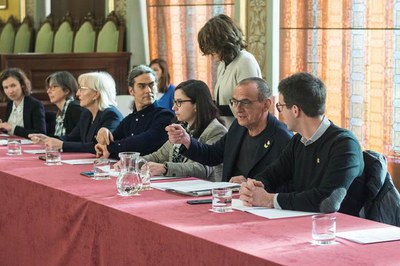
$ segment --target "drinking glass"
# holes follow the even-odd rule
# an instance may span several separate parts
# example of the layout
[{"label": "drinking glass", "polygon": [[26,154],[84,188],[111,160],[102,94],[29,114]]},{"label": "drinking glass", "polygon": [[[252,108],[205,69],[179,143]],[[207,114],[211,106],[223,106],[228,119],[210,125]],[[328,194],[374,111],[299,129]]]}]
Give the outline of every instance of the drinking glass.
[{"label": "drinking glass", "polygon": [[107,159],[101,158],[103,159],[98,159],[94,160],[93,165],[93,178],[91,179],[98,180],[110,179],[110,163],[109,159]]},{"label": "drinking glass", "polygon": [[218,213],[232,212],[232,189],[230,188],[215,188],[213,189],[212,190],[212,198],[213,196],[212,203],[212,211]]},{"label": "drinking glass", "polygon": [[7,142],[7,155],[13,156],[18,155],[22,155],[21,139],[8,139]]},{"label": "drinking glass", "polygon": [[61,160],[61,153],[59,149],[58,148],[50,147],[46,147],[45,155],[46,159],[46,163],[44,164],[51,166],[58,165],[62,165]]},{"label": "drinking glass", "polygon": [[317,215],[313,215],[312,218],[312,235],[313,241],[315,244],[322,245],[326,245],[335,243],[336,223],[336,218],[334,215],[328,214],[319,214]]}]

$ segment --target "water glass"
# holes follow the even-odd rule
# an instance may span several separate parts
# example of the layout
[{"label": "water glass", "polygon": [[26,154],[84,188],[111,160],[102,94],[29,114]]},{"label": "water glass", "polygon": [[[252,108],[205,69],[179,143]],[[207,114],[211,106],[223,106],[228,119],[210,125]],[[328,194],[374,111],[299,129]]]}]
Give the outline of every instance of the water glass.
[{"label": "water glass", "polygon": [[22,153],[21,140],[19,139],[8,139],[7,144],[7,155],[13,156],[16,155],[21,155]]},{"label": "water glass", "polygon": [[92,179],[97,180],[111,179],[110,178],[110,163],[109,159],[95,159],[93,163],[93,175]]},{"label": "water glass", "polygon": [[62,165],[61,160],[61,153],[59,149],[58,148],[50,147],[46,147],[45,154],[46,159],[46,163],[44,164],[51,166],[58,165]]},{"label": "water glass", "polygon": [[212,203],[212,211],[218,213],[232,212],[232,189],[230,188],[214,188],[212,191],[212,198],[213,196]]},{"label": "water glass", "polygon": [[139,173],[142,180],[142,190],[151,190],[151,180],[150,169],[146,160],[142,158],[140,158],[136,161],[137,165],[137,170]]},{"label": "water glass", "polygon": [[319,214],[317,215],[313,215],[312,218],[312,235],[313,241],[315,244],[322,245],[326,245],[335,243],[336,223],[336,218],[334,215],[330,214]]}]

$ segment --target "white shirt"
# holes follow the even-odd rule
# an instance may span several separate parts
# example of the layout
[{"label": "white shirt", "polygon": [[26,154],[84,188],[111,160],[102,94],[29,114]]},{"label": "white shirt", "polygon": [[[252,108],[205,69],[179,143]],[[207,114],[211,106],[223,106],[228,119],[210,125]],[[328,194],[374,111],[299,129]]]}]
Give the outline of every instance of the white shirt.
[{"label": "white shirt", "polygon": [[22,100],[18,106],[15,105],[15,102],[13,102],[12,112],[11,113],[7,122],[12,126],[11,130],[8,133],[13,136],[16,125],[17,126],[24,127],[23,116],[24,103],[24,99],[22,99]]}]

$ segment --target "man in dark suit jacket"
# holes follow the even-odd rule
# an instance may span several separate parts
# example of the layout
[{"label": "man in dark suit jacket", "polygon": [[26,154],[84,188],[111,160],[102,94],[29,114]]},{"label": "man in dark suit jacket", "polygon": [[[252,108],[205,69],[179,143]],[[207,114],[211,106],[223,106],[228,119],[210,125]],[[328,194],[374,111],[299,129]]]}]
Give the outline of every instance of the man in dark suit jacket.
[{"label": "man in dark suit jacket", "polygon": [[227,134],[213,145],[202,144],[195,139],[190,137],[181,126],[175,124],[167,127],[170,142],[177,144],[184,144],[181,148],[181,153],[188,158],[206,165],[217,165],[223,162],[223,176],[222,181],[228,181],[240,183],[246,180],[243,176],[250,177],[254,177],[277,158],[291,138],[292,134],[283,123],[278,120],[271,114],[268,111],[272,103],[271,97],[272,93],[263,79],[259,78],[248,78],[241,81],[234,90],[233,97],[230,101],[235,113],[236,119],[231,126]]},{"label": "man in dark suit jacket", "polygon": [[[24,127],[16,126],[14,130],[14,135],[27,138],[28,134],[35,133],[46,133],[45,110],[43,104],[38,100],[32,97],[33,96],[25,95],[23,101],[24,101],[23,116]],[[6,121],[8,121],[12,111],[13,105],[13,101],[7,102],[6,115]]]}]

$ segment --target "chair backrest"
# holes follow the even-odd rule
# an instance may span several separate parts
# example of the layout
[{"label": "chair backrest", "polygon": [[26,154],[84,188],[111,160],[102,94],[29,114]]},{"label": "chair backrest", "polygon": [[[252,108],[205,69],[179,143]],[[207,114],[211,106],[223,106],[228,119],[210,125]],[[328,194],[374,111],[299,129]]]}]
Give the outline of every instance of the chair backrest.
[{"label": "chair backrest", "polygon": [[122,114],[125,117],[131,113],[132,111],[133,103],[134,99],[133,96],[129,95],[117,95],[116,97],[117,105],[118,103],[117,108]]},{"label": "chair backrest", "polygon": [[51,16],[50,14],[42,24],[38,32],[36,37],[35,48],[35,53],[51,53],[53,50],[53,40],[54,36],[53,25],[53,21]]},{"label": "chair backrest", "polygon": [[385,156],[373,151],[368,150],[363,152],[365,166],[364,171],[365,189],[365,201],[363,206],[360,211],[360,217],[392,225],[400,226],[400,195],[393,183],[391,176],[387,171],[387,162]]},{"label": "chair backrest", "polygon": [[97,40],[96,52],[114,52],[123,51],[124,31],[125,28],[118,18],[115,12],[113,10],[108,16],[103,26],[99,32]]},{"label": "chair backrest", "polygon": [[33,41],[33,26],[32,19],[28,16],[26,16],[21,24],[18,29],[15,36],[14,50],[12,51],[15,53],[27,53],[32,51]]},{"label": "chair backrest", "polygon": [[72,52],[73,44],[73,40],[74,34],[72,26],[72,18],[68,12],[67,14],[63,19],[58,29],[55,34],[53,52],[56,53],[70,53]]},{"label": "chair backrest", "polygon": [[15,34],[15,29],[18,23],[17,23],[16,19],[12,16],[10,16],[7,21],[7,22],[4,26],[0,36],[0,53],[13,53],[14,48]]},{"label": "chair backrest", "polygon": [[93,19],[92,19],[90,14],[89,13],[87,17],[86,17],[76,33],[74,41],[74,46],[73,51],[76,52],[94,52],[95,46],[96,33],[94,29],[93,23]]}]

